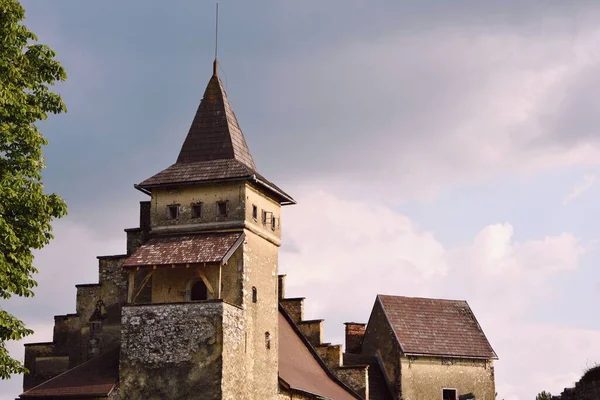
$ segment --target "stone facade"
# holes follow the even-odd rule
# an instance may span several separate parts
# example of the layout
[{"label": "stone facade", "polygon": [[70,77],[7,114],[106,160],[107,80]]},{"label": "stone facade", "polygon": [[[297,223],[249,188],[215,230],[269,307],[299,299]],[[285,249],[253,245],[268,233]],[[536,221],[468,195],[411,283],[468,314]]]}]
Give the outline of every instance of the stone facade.
[{"label": "stone facade", "polygon": [[226,397],[223,389],[232,390],[223,380],[223,376],[231,377],[231,367],[239,362],[239,354],[243,352],[243,339],[239,333],[243,328],[243,314],[241,309],[217,300],[212,302],[179,303],[127,306],[123,308],[121,355],[119,372],[120,378],[120,399],[141,399],[194,398],[199,392],[208,400],[212,399],[233,398],[230,393]]},{"label": "stone facade", "polygon": [[494,368],[490,361],[484,360],[455,359],[432,357],[401,357],[399,361],[401,372],[401,387],[403,400],[414,400],[441,399],[443,389],[455,389],[458,396],[472,394],[475,399],[494,399],[495,394],[494,375]]}]

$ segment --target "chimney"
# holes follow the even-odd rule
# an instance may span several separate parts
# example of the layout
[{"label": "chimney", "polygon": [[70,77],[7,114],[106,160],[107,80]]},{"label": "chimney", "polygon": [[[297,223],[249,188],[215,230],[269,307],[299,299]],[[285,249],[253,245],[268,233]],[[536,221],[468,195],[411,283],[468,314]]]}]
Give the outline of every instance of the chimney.
[{"label": "chimney", "polygon": [[361,352],[362,341],[365,333],[366,328],[366,324],[362,323],[348,322],[345,325],[345,352],[350,353],[357,354]]},{"label": "chimney", "polygon": [[285,297],[285,283],[286,275],[284,274],[280,275],[278,275],[278,300],[284,299]]}]

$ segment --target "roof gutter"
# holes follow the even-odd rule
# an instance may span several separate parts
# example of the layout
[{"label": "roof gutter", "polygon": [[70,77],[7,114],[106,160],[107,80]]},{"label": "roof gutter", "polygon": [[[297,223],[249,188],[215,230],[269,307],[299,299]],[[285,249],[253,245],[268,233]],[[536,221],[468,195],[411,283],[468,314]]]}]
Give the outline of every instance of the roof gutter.
[{"label": "roof gutter", "polygon": [[286,200],[281,202],[281,205],[290,205],[297,204],[295,200],[285,193],[270,185],[264,181],[258,178],[256,174],[253,174],[250,178],[250,180],[260,185],[281,196],[281,197]]},{"label": "roof gutter", "polygon": [[134,188],[138,190],[147,195],[151,196],[151,192],[138,184],[133,184]]}]

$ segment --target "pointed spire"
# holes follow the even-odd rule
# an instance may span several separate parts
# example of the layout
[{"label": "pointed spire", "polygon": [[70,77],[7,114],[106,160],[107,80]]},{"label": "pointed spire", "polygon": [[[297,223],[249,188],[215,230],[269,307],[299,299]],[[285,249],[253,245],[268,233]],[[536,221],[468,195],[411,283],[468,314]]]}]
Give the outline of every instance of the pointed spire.
[{"label": "pointed spire", "polygon": [[217,74],[218,63],[216,58],[213,64],[213,74],[207,86],[177,160],[177,164],[204,161],[231,159],[237,160],[252,170],[257,170],[242,132],[227,97],[226,92],[220,79]]}]

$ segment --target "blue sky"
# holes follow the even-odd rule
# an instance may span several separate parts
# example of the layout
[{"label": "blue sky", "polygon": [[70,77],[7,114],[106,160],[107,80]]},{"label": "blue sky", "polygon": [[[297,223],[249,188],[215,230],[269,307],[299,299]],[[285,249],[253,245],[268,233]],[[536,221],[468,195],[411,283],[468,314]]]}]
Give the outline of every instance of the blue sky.
[{"label": "blue sky", "polygon": [[[377,293],[467,299],[500,358],[496,365],[498,398],[528,400],[544,389],[557,393],[577,380],[586,366],[600,360],[600,326],[593,306],[600,300],[597,239],[600,144],[597,94],[600,87],[600,4],[586,1],[332,1],[325,2],[221,1],[219,61],[228,94],[260,172],[295,196],[300,203],[283,211],[284,238],[279,268],[288,275],[289,295],[307,296],[307,317],[326,318],[326,341],[341,342],[345,320],[366,320]],[[32,340],[50,341],[54,314],[74,312],[74,284],[97,281],[96,255],[121,253],[125,246],[123,229],[137,224],[137,202],[144,198],[132,186],[174,162],[211,72],[214,47],[214,3],[193,1],[59,2],[26,0],[27,25],[58,53],[70,79],[57,87],[70,111],[40,124],[47,137],[45,183],[48,191],[60,193],[69,203],[70,216],[56,223],[56,240],[36,256],[39,285],[35,299],[12,299],[5,307],[23,317],[37,332]],[[20,391],[21,377],[0,384],[0,398],[12,399]],[[24,354],[21,342],[10,346],[16,357]]]}]

